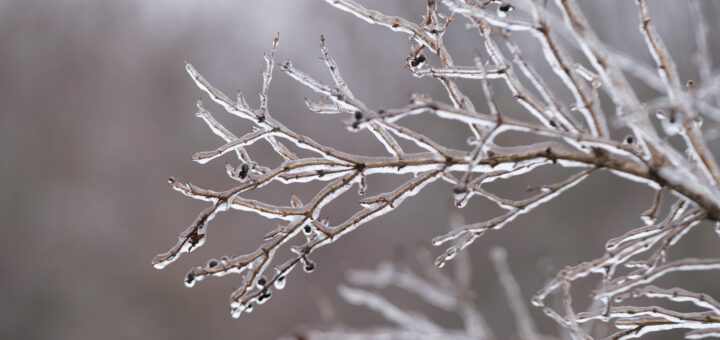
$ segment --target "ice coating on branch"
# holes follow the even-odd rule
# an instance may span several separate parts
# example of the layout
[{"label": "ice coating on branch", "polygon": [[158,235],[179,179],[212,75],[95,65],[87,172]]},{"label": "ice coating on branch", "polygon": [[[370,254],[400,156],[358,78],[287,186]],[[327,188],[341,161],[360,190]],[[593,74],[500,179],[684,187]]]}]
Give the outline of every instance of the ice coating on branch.
[{"label": "ice coating on branch", "polygon": [[699,329],[689,332],[685,334],[685,339],[696,339],[715,338],[720,337],[720,327],[711,327],[713,326],[707,328],[703,327],[697,327],[701,329]]},{"label": "ice coating on branch", "polygon": [[[350,133],[361,133],[383,145],[385,155],[372,157],[341,152],[295,132],[274,119],[268,104],[278,38],[266,55],[258,108],[251,108],[240,92],[234,102],[212,85],[189,63],[185,68],[197,86],[229,114],[244,119],[254,126],[236,135],[224,126],[198,101],[196,114],[222,142],[209,150],[195,153],[192,160],[202,164],[234,152],[239,160],[227,163],[224,170],[236,185],[226,190],[212,190],[173,178],[168,181],[174,190],[209,205],[181,235],[175,245],[152,261],[160,269],[206,242],[209,223],[217,213],[232,209],[283,221],[271,224],[255,250],[239,256],[214,258],[189,270],[183,280],[188,287],[208,276],[241,275],[242,283],[231,295],[231,313],[234,318],[265,302],[285,286],[287,277],[297,264],[309,273],[316,269],[313,251],[332,243],[366,223],[397,209],[405,200],[419,194],[429,184],[442,178],[460,208],[478,195],[501,208],[501,215],[461,226],[432,240],[434,246],[450,243],[435,263],[441,267],[486,233],[504,228],[517,218],[554,199],[600,169],[658,190],[651,208],[639,216],[645,224],[607,242],[603,256],[563,269],[532,301],[576,338],[588,338],[577,324],[591,319],[614,320],[620,331],[618,339],[672,327],[700,328],[707,333],[688,333],[688,337],[711,334],[717,319],[696,320],[692,317],[717,316],[711,297],[677,289],[670,291],[645,286],[672,271],[717,270],[717,259],[671,259],[671,248],[704,218],[720,219],[719,173],[703,137],[701,113],[717,113],[712,94],[719,86],[710,78],[682,89],[672,59],[659,38],[643,0],[637,0],[642,22],[640,30],[657,65],[648,66],[641,61],[630,62],[598,40],[574,0],[546,4],[539,2],[517,3],[518,9],[506,1],[477,2],[450,0],[427,2],[427,10],[419,23],[367,9],[352,0],[327,0],[332,5],[367,21],[407,35],[411,39],[410,54],[404,65],[413,76],[437,79],[447,91],[447,99],[435,99],[423,94],[412,94],[409,103],[395,108],[375,108],[354,95],[340,73],[341,66],[331,56],[324,37],[320,37],[321,59],[333,79],[327,85],[287,62],[280,66],[282,73],[318,95],[304,103],[315,114],[341,114]],[[484,185],[499,179],[509,181],[544,166],[575,168],[575,174],[558,183],[542,184],[531,189],[532,197],[518,200],[506,198]],[[407,117],[428,115],[461,123],[471,143],[456,151],[405,125]],[[469,22],[484,49],[476,54],[473,65],[457,65],[442,41],[449,24],[463,15]],[[374,293],[348,287],[343,294],[349,301],[369,306],[397,324],[438,333],[442,328],[397,308]],[[428,283],[404,273],[385,269],[375,273],[376,284],[397,284],[444,309],[463,308],[459,302],[441,294]],[[620,302],[620,294],[632,294],[678,302],[690,302],[711,312],[691,314],[609,305]],[[603,313],[574,313],[570,294],[572,282],[598,273],[603,283],[592,296]],[[294,195],[270,202],[246,198],[247,193],[274,183],[289,184],[315,182],[320,187],[302,200]],[[348,192],[356,183],[359,196],[344,220],[324,221],[329,204]],[[634,68],[661,97],[642,104],[622,74],[629,68]],[[397,176],[412,174],[412,178],[366,198],[366,175]],[[282,160],[272,168],[255,163],[247,152],[257,143],[267,143]],[[477,110],[458,79],[478,81],[488,107]],[[526,56],[515,37],[524,34],[540,42],[542,64]],[[493,92],[498,82],[509,88],[517,112],[507,112]],[[663,189],[679,200],[663,220],[657,218],[665,213],[660,202]],[[508,132],[540,139],[542,143],[525,143],[523,138],[513,139],[510,146],[499,146]],[[544,305],[544,299],[552,293],[561,293],[563,312]],[[540,75],[555,73],[566,89],[550,88]],[[646,114],[660,109],[661,130],[652,124]],[[423,152],[403,150],[398,137],[419,147]],[[685,144],[677,147],[663,137],[679,134]],[[568,45],[579,47],[585,58],[581,55],[566,53]],[[600,106],[600,92],[612,100]],[[616,127],[630,131],[609,131],[608,120]],[[572,96],[571,102],[562,102],[567,90]],[[528,326],[520,335],[532,339]],[[311,157],[293,150],[308,150]],[[616,111],[618,119],[605,114]],[[445,124],[429,128],[445,129]]]},{"label": "ice coating on branch", "polygon": [[652,298],[664,298],[676,302],[690,302],[699,307],[710,310],[719,315],[720,315],[720,303],[710,296],[706,294],[692,292],[681,288],[665,289],[651,285],[637,289],[636,289],[631,292],[617,295],[614,299],[617,304],[628,298],[637,298],[642,296]]},{"label": "ice coating on branch", "polygon": [[223,203],[217,203],[216,205],[205,209],[196,219],[194,223],[178,236],[178,243],[167,252],[155,256],[152,261],[155,268],[161,269],[173,262],[182,254],[193,251],[204,244],[206,237],[207,223],[214,218],[219,211],[223,210],[227,210],[227,204]]},{"label": "ice coating on branch", "polygon": [[611,239],[607,241],[605,246],[607,250],[611,250],[615,249],[624,242],[625,242],[654,235],[662,231],[662,228],[655,226],[648,226],[650,227],[641,228],[632,230],[624,235],[616,238]]},{"label": "ice coating on branch", "polygon": [[586,178],[595,169],[589,169],[575,175],[562,182],[547,187],[539,194],[534,197],[521,201],[510,204],[513,208],[506,214],[487,221],[464,226],[456,229],[444,235],[436,237],[432,240],[432,245],[438,246],[451,240],[458,239],[457,243],[446,250],[445,253],[438,257],[435,262],[437,266],[442,267],[448,261],[452,259],[461,251],[479,237],[489,230],[498,230],[514,220],[519,216],[526,213],[556,197],[566,190],[576,185]]}]

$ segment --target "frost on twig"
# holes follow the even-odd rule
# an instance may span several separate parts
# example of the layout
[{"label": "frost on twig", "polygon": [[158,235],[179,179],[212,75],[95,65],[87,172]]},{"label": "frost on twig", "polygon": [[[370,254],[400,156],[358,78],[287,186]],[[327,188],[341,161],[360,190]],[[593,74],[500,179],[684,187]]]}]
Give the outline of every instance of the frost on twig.
[{"label": "frost on twig", "polygon": [[[152,261],[160,269],[205,244],[210,222],[217,214],[231,209],[256,213],[281,224],[270,229],[254,251],[238,256],[225,256],[190,269],[184,281],[189,287],[208,276],[241,275],[241,285],[231,295],[232,316],[236,317],[267,301],[274,290],[282,289],[293,270],[300,265],[308,273],[316,268],[312,253],[374,219],[392,211],[432,182],[446,182],[456,205],[464,208],[471,199],[479,198],[496,204],[504,212],[490,219],[457,226],[432,240],[433,245],[446,247],[434,263],[441,267],[483,235],[506,227],[520,215],[528,214],[602,170],[657,190],[646,211],[637,213],[644,223],[607,242],[602,256],[564,269],[532,298],[533,304],[579,339],[591,336],[583,325],[592,320],[612,321],[620,331],[610,338],[628,338],[666,329],[688,328],[688,339],[718,334],[718,304],[708,295],[679,288],[657,288],[651,283],[671,272],[719,270],[719,258],[670,258],[669,249],[704,220],[720,221],[720,172],[702,126],[703,117],[720,122],[720,78],[709,74],[714,69],[708,53],[707,26],[697,1],[690,4],[691,14],[698,19],[695,38],[698,48],[696,59],[702,77],[683,86],[674,61],[656,29],[646,0],[636,0],[640,24],[637,34],[644,37],[653,63],[644,63],[609,47],[595,34],[575,0],[521,1],[428,0],[423,16],[418,22],[368,9],[353,0],[326,0],[328,4],[374,25],[385,27],[410,37],[410,51],[404,65],[413,76],[437,79],[447,93],[447,98],[433,98],[424,94],[412,94],[408,105],[381,110],[355,96],[332,56],[325,37],[320,38],[320,55],[333,81],[326,84],[287,61],[279,65],[281,72],[319,95],[317,99],[306,99],[305,104],[312,113],[344,116],[348,132],[367,130],[388,154],[374,157],[344,153],[297,133],[273,118],[268,91],[273,78],[278,37],[266,57],[258,109],[251,107],[240,93],[235,101],[216,89],[190,64],[185,68],[198,87],[229,114],[253,124],[252,130],[236,134],[225,127],[199,101],[197,115],[223,142],[214,149],[196,153],[192,160],[204,164],[233,153],[238,159],[226,165],[226,173],[237,185],[217,192],[173,177],[168,181],[174,190],[209,204],[179,236],[177,243]],[[356,272],[353,277],[357,284],[396,284],[440,308],[466,310],[446,294],[448,287],[432,285],[407,273],[382,266],[369,282]],[[408,324],[416,325],[429,335],[441,329],[429,320],[406,312],[375,293],[347,286],[340,291],[348,301],[375,309],[401,328],[396,335],[405,337]],[[452,149],[402,124],[408,116],[431,116],[467,125],[468,144],[466,148]],[[511,199],[489,189],[487,183],[508,181],[541,168],[570,168],[574,172],[563,179],[534,188],[525,199]],[[464,20],[482,46],[471,65],[457,65],[445,44],[448,26]],[[286,206],[250,199],[244,195],[276,181],[283,184],[317,182],[324,185],[309,198],[288,197]],[[537,333],[517,298],[500,250],[492,253],[523,336],[532,337]],[[598,273],[603,280],[591,296],[599,309],[580,313],[572,298],[574,281]],[[320,219],[325,206],[358,185],[359,196],[350,217],[340,222]],[[691,303],[701,311],[686,313],[653,306],[636,307],[622,304],[630,298],[639,296]],[[404,183],[373,196],[365,196],[366,176],[377,174],[388,176],[412,174]],[[267,143],[283,161],[277,166],[256,163],[247,149],[255,143]],[[486,109],[478,109],[457,80],[476,81],[487,103]],[[661,95],[644,103],[625,76],[638,77]],[[510,132],[529,135],[542,142],[501,146],[498,138]],[[521,112],[503,107],[495,92],[501,86],[507,87]],[[541,47],[539,56],[531,56],[519,36],[533,38]],[[546,304],[547,296],[557,293],[562,297],[562,311]],[[551,88],[541,74],[551,74],[559,79],[562,89]],[[416,145],[423,151],[410,153],[400,145],[402,139]],[[276,257],[280,249],[291,249],[291,256]],[[669,139],[677,133],[685,143],[674,143]],[[575,57],[565,50],[576,48],[583,53]],[[607,96],[611,102],[601,103],[600,96]],[[477,319],[470,312],[463,320]],[[675,202],[668,209],[662,202]]]}]

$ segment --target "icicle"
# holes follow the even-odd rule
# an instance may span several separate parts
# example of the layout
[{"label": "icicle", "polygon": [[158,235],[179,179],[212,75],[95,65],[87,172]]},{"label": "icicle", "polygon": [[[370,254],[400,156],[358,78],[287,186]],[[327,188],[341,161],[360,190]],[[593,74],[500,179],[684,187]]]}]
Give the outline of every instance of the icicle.
[{"label": "icicle", "polygon": [[364,196],[367,190],[367,185],[366,178],[364,174],[361,174],[360,181],[358,185],[358,195],[362,196],[363,194]]}]

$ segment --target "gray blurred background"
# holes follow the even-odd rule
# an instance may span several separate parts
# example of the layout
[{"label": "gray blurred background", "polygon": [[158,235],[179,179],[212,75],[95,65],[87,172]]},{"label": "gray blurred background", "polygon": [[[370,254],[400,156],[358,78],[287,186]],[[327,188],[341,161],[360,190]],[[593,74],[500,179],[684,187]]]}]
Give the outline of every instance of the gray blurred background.
[{"label": "gray blurred background", "polygon": [[[223,143],[195,116],[195,101],[202,98],[215,116],[239,135],[249,130],[248,124],[228,117],[197,88],[184,71],[184,61],[190,62],[215,86],[231,96],[241,89],[253,106],[257,106],[263,58],[277,32],[281,33],[277,60],[291,59],[295,66],[325,81],[329,80],[319,53],[319,35],[326,34],[330,51],[355,94],[374,109],[404,105],[411,92],[424,92],[447,101],[439,81],[413,78],[402,66],[409,50],[408,36],[370,25],[317,0],[231,1],[174,1],[0,0],[0,226],[0,339],[265,339],[293,333],[305,325],[323,324],[315,301],[319,291],[328,296],[346,324],[358,327],[383,324],[381,317],[341,301],[335,290],[348,267],[373,268],[382,260],[412,261],[417,249],[430,248],[429,240],[448,229],[451,189],[446,183],[437,183],[393,212],[313,254],[319,268],[311,275],[297,271],[289,277],[288,287],[252,313],[235,320],[229,316],[228,295],[239,279],[233,276],[204,280],[190,290],[181,281],[189,267],[223,255],[236,255],[254,250],[275,223],[248,213],[226,212],[211,223],[207,245],[161,271],[151,268],[150,259],[176,242],[176,237],[205,205],[172,191],[165,182],[170,175],[210,188],[221,189],[233,185],[224,174],[223,159],[202,166],[189,160],[194,152],[214,149]],[[639,225],[638,214],[649,206],[652,195],[650,190],[602,172],[538,211],[522,217],[502,231],[487,234],[468,249],[473,259],[476,300],[500,339],[515,337],[512,317],[487,256],[490,245],[503,245],[527,300],[560,268],[601,255],[604,241]],[[349,134],[340,119],[314,116],[304,106],[303,97],[318,98],[278,70],[270,91],[270,113],[291,128],[318,141],[349,152],[380,156],[384,149],[367,134]],[[600,37],[614,47],[650,62],[638,29],[637,11],[631,1],[582,1],[583,8]],[[698,79],[691,56],[695,48],[688,11],[679,1],[651,1],[651,11],[684,79]],[[469,64],[482,43],[461,18],[452,28],[446,40],[458,63]],[[464,148],[467,129],[437,120],[411,119],[407,124],[448,145]],[[705,225],[686,239],[672,256],[718,256],[717,240]],[[361,3],[418,22],[425,1],[367,1]],[[717,272],[668,278],[672,282],[719,297]],[[529,185],[560,179],[568,171],[549,168],[510,184],[493,186],[511,196]],[[308,200],[316,186],[270,186],[252,194],[275,203],[287,203],[289,190]],[[456,316],[435,310],[397,293],[398,304],[408,303],[449,328],[462,325]],[[499,211],[487,202],[474,202],[461,212],[469,222],[491,217]],[[325,209],[332,222],[351,214],[356,195]],[[707,1],[702,4],[713,34],[719,31],[720,3]],[[369,178],[370,195],[401,182],[394,178]],[[480,111],[486,109],[478,83],[463,83]],[[272,166],[279,162],[265,147],[251,149],[256,159]],[[532,310],[542,332],[555,333],[555,324],[536,310]],[[504,86],[495,86],[502,104],[513,105]],[[720,51],[720,40],[712,36],[711,51]],[[654,95],[636,82],[643,99]],[[429,249],[437,256],[443,249]]]}]

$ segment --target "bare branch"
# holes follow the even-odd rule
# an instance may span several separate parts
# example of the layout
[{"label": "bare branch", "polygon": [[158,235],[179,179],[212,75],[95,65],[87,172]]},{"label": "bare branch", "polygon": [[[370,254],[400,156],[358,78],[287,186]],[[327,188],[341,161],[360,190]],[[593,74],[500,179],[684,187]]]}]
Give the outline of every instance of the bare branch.
[{"label": "bare branch", "polygon": [[[280,66],[281,72],[316,93],[319,98],[305,99],[305,105],[312,113],[347,115],[343,123],[350,133],[367,130],[389,153],[380,157],[344,153],[295,132],[273,118],[269,103],[278,37],[266,55],[258,108],[250,107],[240,92],[234,102],[213,86],[189,63],[185,68],[197,86],[229,114],[252,123],[252,129],[235,135],[198,102],[197,115],[223,143],[213,149],[195,153],[192,160],[204,164],[234,152],[240,164],[225,163],[225,173],[235,181],[234,187],[217,191],[171,177],[168,184],[183,195],[209,204],[179,236],[176,243],[152,260],[155,268],[162,268],[206,243],[210,221],[218,214],[231,209],[253,213],[275,221],[254,250],[238,256],[223,256],[190,268],[184,280],[189,287],[209,276],[239,275],[241,284],[231,293],[231,315],[237,317],[268,301],[274,291],[282,289],[296,266],[311,273],[318,265],[310,258],[315,250],[331,244],[366,223],[397,209],[405,200],[420,194],[429,183],[448,182],[456,206],[462,208],[478,195],[503,210],[500,214],[483,221],[459,225],[430,241],[436,246],[451,242],[434,263],[440,268],[486,232],[501,229],[520,216],[534,210],[602,170],[656,190],[647,210],[638,214],[643,223],[606,242],[600,256],[563,269],[532,297],[532,303],[569,332],[572,338],[585,340],[605,331],[580,326],[592,322],[613,323],[619,332],[599,335],[612,339],[635,338],[651,332],[687,328],[686,338],[716,337],[720,329],[720,303],[710,295],[681,288],[663,289],[652,284],[671,272],[720,270],[719,258],[670,258],[673,247],[705,219],[715,222],[714,231],[720,236],[720,170],[706,141],[720,134],[716,125],[701,131],[702,115],[720,122],[718,96],[720,77],[712,74],[708,27],[698,1],[690,1],[689,8],[695,23],[696,63],[701,75],[700,83],[681,84],[674,60],[655,28],[645,0],[637,0],[641,31],[656,66],[646,65],[620,51],[613,50],[598,38],[575,0],[555,0],[560,17],[547,1],[510,2],[498,0],[429,0],[419,23],[369,9],[351,0],[325,0],[329,4],[366,21],[410,36],[410,52],[403,65],[413,76],[439,79],[449,98],[443,101],[423,94],[410,94],[410,104],[381,110],[355,96],[321,35],[320,55],[333,81],[327,85],[285,61]],[[340,294],[350,303],[367,306],[393,323],[393,327],[361,331],[340,327],[313,334],[338,336],[431,338],[492,339],[492,333],[471,298],[469,254],[458,263],[454,280],[442,275],[437,268],[426,278],[386,262],[374,271],[352,271],[348,281],[363,288],[340,287]],[[441,310],[458,312],[466,329],[445,329],[424,316],[407,311],[369,288],[381,290],[389,286],[403,289]],[[490,252],[522,338],[550,338],[537,332],[506,261],[506,252],[497,248]],[[469,129],[466,147],[451,148],[405,125],[405,117],[428,115],[464,124]],[[542,167],[554,171],[559,167],[580,169],[562,181],[529,188],[525,199],[511,199],[486,184],[497,181],[510,181]],[[471,66],[456,65],[444,38],[456,18],[466,18],[480,47]],[[249,192],[275,182],[283,184],[317,182],[319,187],[306,200],[289,194],[285,205],[244,197]],[[577,312],[573,303],[573,283],[599,273],[599,283],[592,293],[592,311]],[[338,222],[320,218],[324,208],[357,185],[359,197],[348,208],[348,217]],[[382,189],[380,194],[366,197],[367,175],[391,176],[413,174],[398,185]],[[283,160],[278,164],[264,166],[254,161],[248,150],[264,142]],[[639,78],[658,93],[643,103],[624,74]],[[630,298],[664,299],[670,307],[626,305]],[[476,91],[487,102],[487,112],[477,111],[466,91]],[[498,85],[507,86],[516,107],[504,108]],[[533,143],[520,138],[509,146],[500,145],[509,132],[530,136]],[[689,301],[697,311],[674,311],[672,305]],[[562,89],[552,88],[542,74],[558,76]],[[403,151],[399,139],[416,144],[422,152]],[[562,301],[558,310],[545,300],[556,293]],[[685,146],[673,144],[667,137],[678,134],[684,138]],[[581,49],[582,55],[566,54],[568,46]],[[527,36],[542,48],[528,44],[519,36]],[[600,106],[601,93],[613,100]],[[668,210],[662,202],[671,198],[676,200]],[[471,81],[481,81],[474,87],[460,86]],[[293,150],[310,150],[311,157]]]}]

